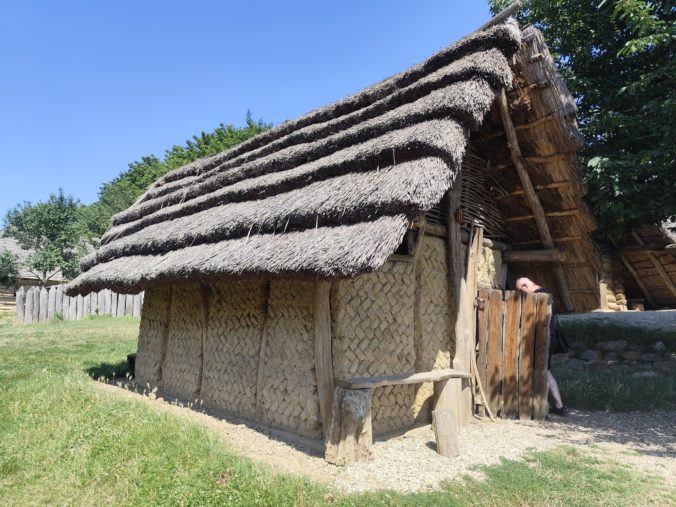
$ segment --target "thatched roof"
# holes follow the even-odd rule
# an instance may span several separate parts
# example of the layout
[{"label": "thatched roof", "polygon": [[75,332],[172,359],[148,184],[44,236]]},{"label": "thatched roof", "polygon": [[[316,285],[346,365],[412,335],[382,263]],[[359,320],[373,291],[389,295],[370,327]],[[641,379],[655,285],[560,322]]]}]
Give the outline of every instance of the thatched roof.
[{"label": "thatched roof", "polygon": [[112,227],[102,238],[101,247],[81,264],[83,273],[68,285],[70,294],[109,288],[126,293],[169,282],[265,275],[344,277],[380,268],[399,245],[410,221],[439,202],[458,174],[470,133],[480,127],[498,91],[513,82],[508,60],[519,48],[520,32],[515,25],[505,24],[468,36],[416,66],[352,96],[274,128],[230,150],[189,164],[162,177],[132,207],[114,217]]}]

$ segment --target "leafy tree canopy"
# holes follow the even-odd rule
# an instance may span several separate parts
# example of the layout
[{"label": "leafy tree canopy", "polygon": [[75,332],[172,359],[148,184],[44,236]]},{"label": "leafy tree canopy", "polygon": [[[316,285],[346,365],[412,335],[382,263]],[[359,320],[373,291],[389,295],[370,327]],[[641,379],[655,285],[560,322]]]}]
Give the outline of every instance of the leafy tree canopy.
[{"label": "leafy tree canopy", "polygon": [[19,269],[20,267],[18,258],[8,250],[3,250],[0,254],[0,285],[7,286],[13,286],[19,275]]},{"label": "leafy tree canopy", "polygon": [[[581,152],[588,189],[588,200],[599,221],[600,233],[607,236],[624,234],[632,227],[646,223],[657,224],[676,215],[676,62],[674,55],[676,36],[676,3],[672,0],[657,1],[643,0],[525,0],[525,6],[518,16],[522,25],[533,24],[541,29],[565,79],[578,104],[579,112],[578,120],[585,139],[585,146]],[[487,0],[494,14],[510,4],[512,0]]]},{"label": "leafy tree canopy", "polygon": [[66,278],[74,276],[79,272],[79,260],[86,250],[86,245],[83,239],[86,235],[82,222],[80,203],[72,197],[65,195],[60,188],[57,194],[51,194],[46,202],[31,203],[25,202],[8,211],[4,219],[4,235],[14,237],[23,249],[31,251],[31,253],[24,261],[25,266],[45,283],[56,269],[60,269]]},{"label": "leafy tree canopy", "polygon": [[83,217],[91,236],[100,237],[109,226],[112,215],[127,208],[158,178],[169,171],[193,161],[228,149],[270,128],[271,124],[253,120],[250,111],[246,118],[246,125],[242,127],[221,124],[214,130],[208,133],[202,132],[199,136],[195,136],[183,146],[175,145],[166,152],[163,161],[151,154],[129,165],[129,169],[123,172],[115,179],[103,185],[99,192],[99,201],[83,209]]}]

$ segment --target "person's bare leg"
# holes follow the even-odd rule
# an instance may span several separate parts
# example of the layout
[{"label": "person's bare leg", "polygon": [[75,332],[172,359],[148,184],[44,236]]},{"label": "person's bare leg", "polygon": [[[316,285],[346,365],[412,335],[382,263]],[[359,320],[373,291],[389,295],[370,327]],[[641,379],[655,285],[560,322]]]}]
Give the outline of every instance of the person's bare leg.
[{"label": "person's bare leg", "polygon": [[559,409],[563,406],[562,400],[556,380],[549,369],[547,375],[549,390],[551,394],[554,399],[556,408]]}]

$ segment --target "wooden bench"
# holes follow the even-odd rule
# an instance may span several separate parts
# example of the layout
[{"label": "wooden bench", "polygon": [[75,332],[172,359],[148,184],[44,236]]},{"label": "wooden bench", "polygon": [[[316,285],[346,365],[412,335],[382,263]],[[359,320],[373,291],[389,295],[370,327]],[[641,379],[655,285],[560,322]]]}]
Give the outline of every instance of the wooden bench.
[{"label": "wooden bench", "polygon": [[411,374],[391,375],[336,379],[332,402],[331,419],[326,440],[325,459],[331,463],[342,465],[370,460],[372,452],[372,428],[371,413],[372,391],[378,387],[434,382],[434,389],[436,401],[433,417],[433,424],[438,453],[447,456],[458,456],[458,427],[456,415],[453,411],[455,401],[452,391],[450,379],[470,378],[469,373],[451,369],[442,369]]}]

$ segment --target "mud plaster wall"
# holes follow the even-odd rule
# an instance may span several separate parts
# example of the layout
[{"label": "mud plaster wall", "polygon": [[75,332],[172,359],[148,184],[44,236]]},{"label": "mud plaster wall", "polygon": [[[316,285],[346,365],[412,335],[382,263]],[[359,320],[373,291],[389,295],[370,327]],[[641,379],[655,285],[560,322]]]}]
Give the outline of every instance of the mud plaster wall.
[{"label": "mud plaster wall", "polygon": [[480,257],[477,266],[477,286],[480,288],[499,288],[504,289],[504,280],[501,279],[502,267],[502,251],[496,250],[486,247],[482,247]]},{"label": "mud plaster wall", "polygon": [[162,365],[166,346],[165,337],[168,322],[171,291],[170,286],[146,290],[139,330],[138,348],[135,369],[136,379],[139,385],[151,389],[160,382]]},{"label": "mud plaster wall", "polygon": [[270,283],[268,310],[264,333],[264,356],[262,364],[262,389],[258,394],[263,418],[266,422],[294,430],[303,435],[317,437],[322,435],[314,365],[314,293],[315,283],[289,280],[277,280]]},{"label": "mud plaster wall", "polygon": [[[387,262],[380,271],[359,276],[352,279],[336,281],[332,286],[331,301],[334,375],[338,377],[369,376],[398,373],[413,373],[415,368],[414,322],[413,313],[415,286],[414,264],[407,262]],[[414,411],[415,385],[381,387],[374,390],[372,406],[373,429],[376,434],[411,426],[415,417]]]},{"label": "mud plaster wall", "polygon": [[163,361],[161,387],[174,396],[190,401],[194,401],[199,398],[202,366],[202,343],[204,328],[204,308],[201,285],[197,284],[176,286],[172,292],[169,327],[168,326],[166,353]]},{"label": "mud plaster wall", "polygon": [[[451,342],[453,322],[449,314],[449,297],[446,239],[431,237],[425,237],[422,244],[422,249],[417,261],[416,274],[419,303],[419,317],[416,324],[416,371],[426,371],[449,368],[451,364]],[[433,406],[433,383],[427,383],[416,386],[414,412],[416,420],[430,421],[430,411]]]},{"label": "mud plaster wall", "polygon": [[262,334],[266,315],[267,293],[267,281],[254,280],[217,284],[210,286],[209,303],[209,313],[201,391],[204,403],[215,408],[224,409],[244,416],[254,418],[256,414],[256,398],[257,376]]}]

